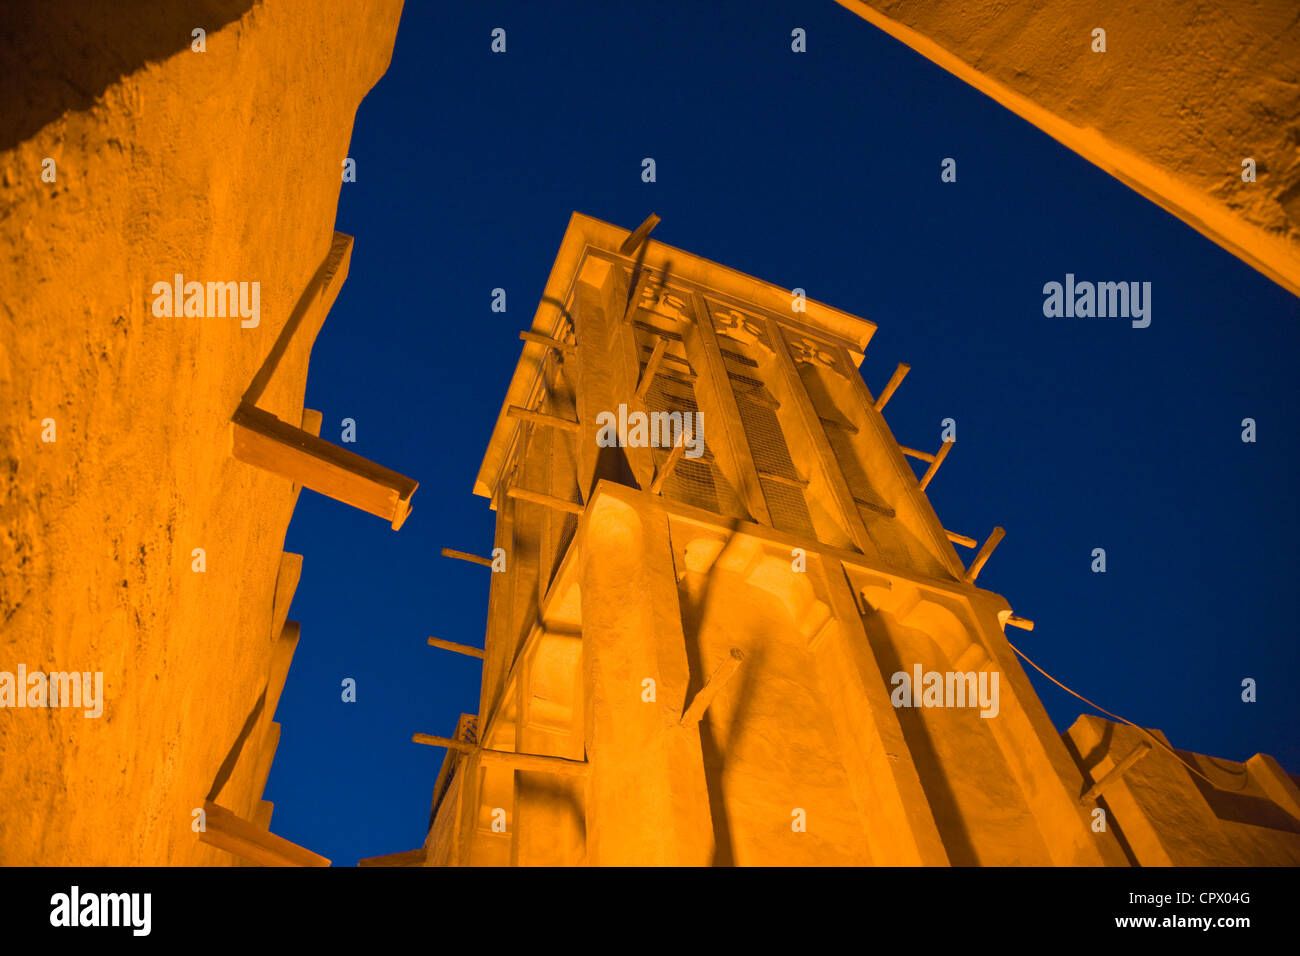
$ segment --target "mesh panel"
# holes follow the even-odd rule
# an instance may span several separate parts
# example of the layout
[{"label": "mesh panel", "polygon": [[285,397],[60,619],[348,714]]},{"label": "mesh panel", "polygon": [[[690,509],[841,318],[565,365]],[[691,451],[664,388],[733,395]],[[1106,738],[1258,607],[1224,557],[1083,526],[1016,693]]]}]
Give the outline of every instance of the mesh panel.
[{"label": "mesh panel", "polygon": [[758,401],[759,396],[742,387],[735,388],[737,404],[755,466],[759,473],[764,494],[774,526],[780,530],[816,537],[801,488],[762,476],[773,475],[796,483],[801,481],[792,461],[774,409],[766,402]]},{"label": "mesh panel", "polygon": [[[659,338],[668,340],[669,346],[644,399],[649,413],[680,413],[693,421],[699,406],[694,391],[695,373],[684,355],[681,335],[662,332],[643,322],[635,322],[638,351],[639,374],[643,374]],[[661,490],[664,496],[719,514],[738,516],[745,514],[738,496],[714,464],[706,427],[703,457],[694,459],[682,456]],[[671,452],[671,448],[655,447],[650,449],[657,475],[662,470]]]}]

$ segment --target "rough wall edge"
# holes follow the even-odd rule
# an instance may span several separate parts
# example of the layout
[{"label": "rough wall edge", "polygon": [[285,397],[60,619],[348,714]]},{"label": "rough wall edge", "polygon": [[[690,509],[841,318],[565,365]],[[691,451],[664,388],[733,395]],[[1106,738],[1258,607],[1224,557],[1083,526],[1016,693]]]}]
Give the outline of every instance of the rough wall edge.
[{"label": "rough wall edge", "polygon": [[[878,12],[863,0],[835,0],[842,6],[992,99],[1204,235],[1294,295],[1300,297],[1300,257],[1284,242],[1239,218],[1213,199],[1199,199],[1189,202],[1173,198],[1195,190],[1159,168],[1115,143],[1096,130],[1074,126],[1034,101],[986,75],[930,38]],[[1264,257],[1254,254],[1231,236],[1247,236],[1252,246],[1268,251]]]}]

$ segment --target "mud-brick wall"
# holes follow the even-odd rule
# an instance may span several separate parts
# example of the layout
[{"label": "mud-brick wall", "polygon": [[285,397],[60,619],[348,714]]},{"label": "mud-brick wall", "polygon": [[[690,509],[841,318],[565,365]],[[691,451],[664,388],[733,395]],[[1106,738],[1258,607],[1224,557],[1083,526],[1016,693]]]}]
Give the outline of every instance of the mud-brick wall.
[{"label": "mud-brick wall", "polygon": [[[0,708],[0,864],[223,864],[233,858],[198,843],[190,825],[267,682],[272,645],[272,600],[294,493],[288,482],[231,459],[228,421],[298,299],[329,251],[353,119],[361,99],[388,68],[401,8],[400,0],[338,5],[301,0],[153,3],[129,1],[110,4],[10,4],[0,41],[0,303],[0,671],[103,671],[105,704],[99,719],[66,708]],[[260,324],[244,329],[239,318],[155,316],[153,285],[178,273],[188,280],[260,282]],[[295,425],[300,420],[311,342],[294,342],[259,405]],[[206,553],[206,572],[192,570],[195,547]],[[204,52],[191,48],[199,28],[206,31]]]}]

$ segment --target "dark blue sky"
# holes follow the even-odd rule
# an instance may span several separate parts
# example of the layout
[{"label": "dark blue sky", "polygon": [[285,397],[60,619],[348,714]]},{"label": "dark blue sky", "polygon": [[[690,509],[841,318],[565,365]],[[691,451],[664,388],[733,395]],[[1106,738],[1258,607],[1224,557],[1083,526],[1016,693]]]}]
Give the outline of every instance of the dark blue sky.
[{"label": "dark blue sky", "polygon": [[[1300,302],[1217,246],[976,91],[833,3],[439,4],[408,0],[390,70],[358,110],[351,151],[359,181],[344,185],[336,228],[356,237],[350,275],[314,347],[306,404],[324,412],[324,436],[338,442],[342,417],[357,420],[357,451],[422,482],[403,530],[308,491],[302,494],[285,547],[307,557],[291,615],[304,631],[277,715],[284,731],[266,795],[276,803],[274,831],[342,863],[421,845],[442,751],[409,742],[413,731],[450,734],[460,713],[477,710],[480,663],[425,646],[428,634],[482,646],[489,571],[438,557],[443,546],[488,553],[494,514],[470,488],[570,213],[576,210],[631,228],[653,210],[664,219],[654,237],[878,323],[862,371],[877,392],[899,360],[914,367],[886,414],[900,443],[937,448],[941,418],[955,418],[959,441],[928,493],[945,526],[981,539],[998,523],[1008,535],[979,579],[1039,627],[1007,636],[1058,679],[1128,719],[1165,731],[1175,746],[1239,760],[1263,750],[1300,772],[1295,693],[1287,682],[1300,666],[1293,612],[1300,524],[1294,503]],[[1134,330],[1125,319],[1045,319],[1042,286],[1070,272],[1080,279],[1152,282],[1152,326]],[[1031,672],[1057,729],[1065,730],[1085,706]],[[508,53],[489,52],[492,28],[507,29]],[[957,159],[958,182],[940,183],[942,158]],[[1258,703],[1240,701],[1242,678],[1258,680]],[[508,312],[489,311],[492,288],[507,289]],[[792,28],[807,30],[808,53],[790,52]],[[1241,442],[1242,418],[1257,419],[1259,442]],[[641,159],[656,158],[658,182],[640,181]],[[357,679],[357,703],[340,701],[343,678]],[[1106,548],[1107,573],[1090,572],[1094,547]],[[1237,176],[1237,155],[1224,157],[1224,177]]]}]

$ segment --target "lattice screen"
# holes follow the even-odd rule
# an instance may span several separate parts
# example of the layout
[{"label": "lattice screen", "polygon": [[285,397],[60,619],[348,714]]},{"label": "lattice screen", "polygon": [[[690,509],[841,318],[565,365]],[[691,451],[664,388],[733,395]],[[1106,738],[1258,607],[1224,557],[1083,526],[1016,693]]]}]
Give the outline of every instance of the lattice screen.
[{"label": "lattice screen", "polygon": [[[652,414],[659,412],[695,413],[699,410],[694,388],[696,375],[685,355],[684,345],[679,334],[659,330],[643,321],[636,321],[635,326],[640,371],[643,372],[659,339],[668,340],[663,362],[645,397],[647,410]],[[662,489],[664,496],[723,515],[740,516],[746,513],[735,490],[717,468],[710,448],[708,422],[704,422],[704,455],[696,459],[682,457]],[[662,469],[672,449],[652,448],[652,454],[656,471]]]}]

